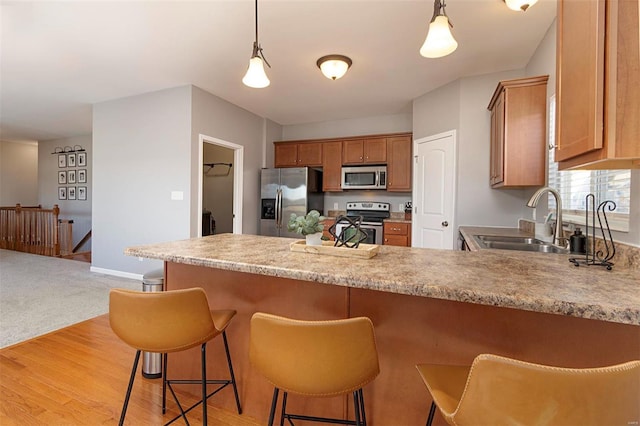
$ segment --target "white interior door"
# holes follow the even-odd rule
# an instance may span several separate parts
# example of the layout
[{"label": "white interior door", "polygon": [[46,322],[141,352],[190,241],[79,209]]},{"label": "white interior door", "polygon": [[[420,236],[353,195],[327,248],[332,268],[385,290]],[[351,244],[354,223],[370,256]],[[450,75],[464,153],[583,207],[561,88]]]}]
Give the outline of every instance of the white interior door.
[{"label": "white interior door", "polygon": [[443,249],[454,249],[456,240],[455,223],[456,160],[456,130],[446,132],[414,141],[414,151],[413,201],[414,207],[412,229],[412,246],[417,247]]}]

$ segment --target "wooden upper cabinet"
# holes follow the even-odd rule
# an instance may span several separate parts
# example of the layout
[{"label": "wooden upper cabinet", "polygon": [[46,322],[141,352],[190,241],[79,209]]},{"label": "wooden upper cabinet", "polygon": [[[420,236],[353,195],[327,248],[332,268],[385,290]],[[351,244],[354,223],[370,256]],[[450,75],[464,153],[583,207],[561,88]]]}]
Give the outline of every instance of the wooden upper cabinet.
[{"label": "wooden upper cabinet", "polygon": [[490,184],[495,188],[504,187],[544,186],[546,181],[546,101],[548,76],[534,77],[501,81],[497,86],[488,108],[491,112]]},{"label": "wooden upper cabinet", "polygon": [[503,175],[504,165],[504,107],[504,91],[501,91],[491,109],[491,132],[490,155],[490,184],[494,185],[502,183],[504,179]]},{"label": "wooden upper cabinet", "polygon": [[343,141],[343,164],[383,164],[387,162],[387,151],[386,138],[368,138],[366,139],[361,139],[347,140]]},{"label": "wooden upper cabinet", "polygon": [[639,0],[619,0],[615,1],[595,0],[558,0],[557,6],[556,135],[555,160],[559,162],[559,169],[603,169],[640,168],[640,55]]},{"label": "wooden upper cabinet", "polygon": [[302,167],[309,166],[318,167],[322,166],[322,150],[323,144],[319,142],[279,142],[275,144],[274,159],[274,165],[276,168],[281,167]]},{"label": "wooden upper cabinet", "polygon": [[341,171],[342,161],[342,142],[338,141],[326,142],[323,145],[323,150],[322,154],[323,158],[322,164],[323,170],[323,191],[342,191],[341,185],[342,175]]},{"label": "wooden upper cabinet", "polygon": [[392,137],[386,138],[387,160],[387,191],[407,192],[411,191],[412,171],[412,139],[410,134],[405,136]]}]

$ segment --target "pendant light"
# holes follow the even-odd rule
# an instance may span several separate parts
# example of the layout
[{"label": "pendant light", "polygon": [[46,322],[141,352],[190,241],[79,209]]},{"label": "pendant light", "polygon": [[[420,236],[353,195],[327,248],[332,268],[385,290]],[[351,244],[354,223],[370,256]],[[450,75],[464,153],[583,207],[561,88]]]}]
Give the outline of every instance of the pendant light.
[{"label": "pendant light", "polygon": [[323,74],[329,79],[334,80],[338,79],[345,75],[347,71],[352,64],[352,60],[346,56],[334,54],[321,57],[317,61],[317,65],[320,69]]},{"label": "pendant light", "polygon": [[524,11],[528,10],[528,8],[534,5],[539,0],[504,0],[506,4],[511,10],[518,11]]},{"label": "pendant light", "polygon": [[255,40],[253,44],[253,50],[248,69],[242,81],[245,85],[254,88],[263,88],[269,86],[270,82],[265,72],[263,62],[270,66],[263,54],[262,49],[258,42],[258,0],[255,0]]},{"label": "pendant light", "polygon": [[430,22],[428,32],[424,43],[420,50],[421,55],[428,58],[437,58],[445,56],[455,51],[458,45],[450,30],[453,26],[446,14],[444,0],[434,0],[434,13]]}]

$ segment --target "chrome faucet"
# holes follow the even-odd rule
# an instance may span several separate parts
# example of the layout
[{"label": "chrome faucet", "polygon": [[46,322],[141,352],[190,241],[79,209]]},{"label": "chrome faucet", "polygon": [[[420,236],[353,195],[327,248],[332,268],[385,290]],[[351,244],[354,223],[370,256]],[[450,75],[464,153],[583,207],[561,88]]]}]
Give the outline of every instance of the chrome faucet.
[{"label": "chrome faucet", "polygon": [[563,236],[562,213],[562,203],[560,194],[555,189],[548,187],[544,187],[537,190],[531,197],[527,203],[527,206],[535,209],[542,195],[547,192],[551,193],[554,197],[556,202],[556,221],[554,229],[553,244],[562,247],[566,247],[564,235]]}]

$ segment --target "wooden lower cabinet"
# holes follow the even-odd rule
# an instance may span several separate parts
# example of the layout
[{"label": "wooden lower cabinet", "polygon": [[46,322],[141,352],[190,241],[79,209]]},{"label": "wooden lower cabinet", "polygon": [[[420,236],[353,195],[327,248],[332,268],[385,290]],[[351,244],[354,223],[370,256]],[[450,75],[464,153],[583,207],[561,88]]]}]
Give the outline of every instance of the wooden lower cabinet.
[{"label": "wooden lower cabinet", "polygon": [[383,226],[383,245],[389,245],[405,247],[411,247],[411,223],[385,222]]},{"label": "wooden lower cabinet", "polygon": [[335,240],[333,236],[329,233],[329,228],[335,224],[335,219],[333,218],[327,218],[322,222],[324,226],[323,235],[323,237],[327,237],[331,241]]}]

